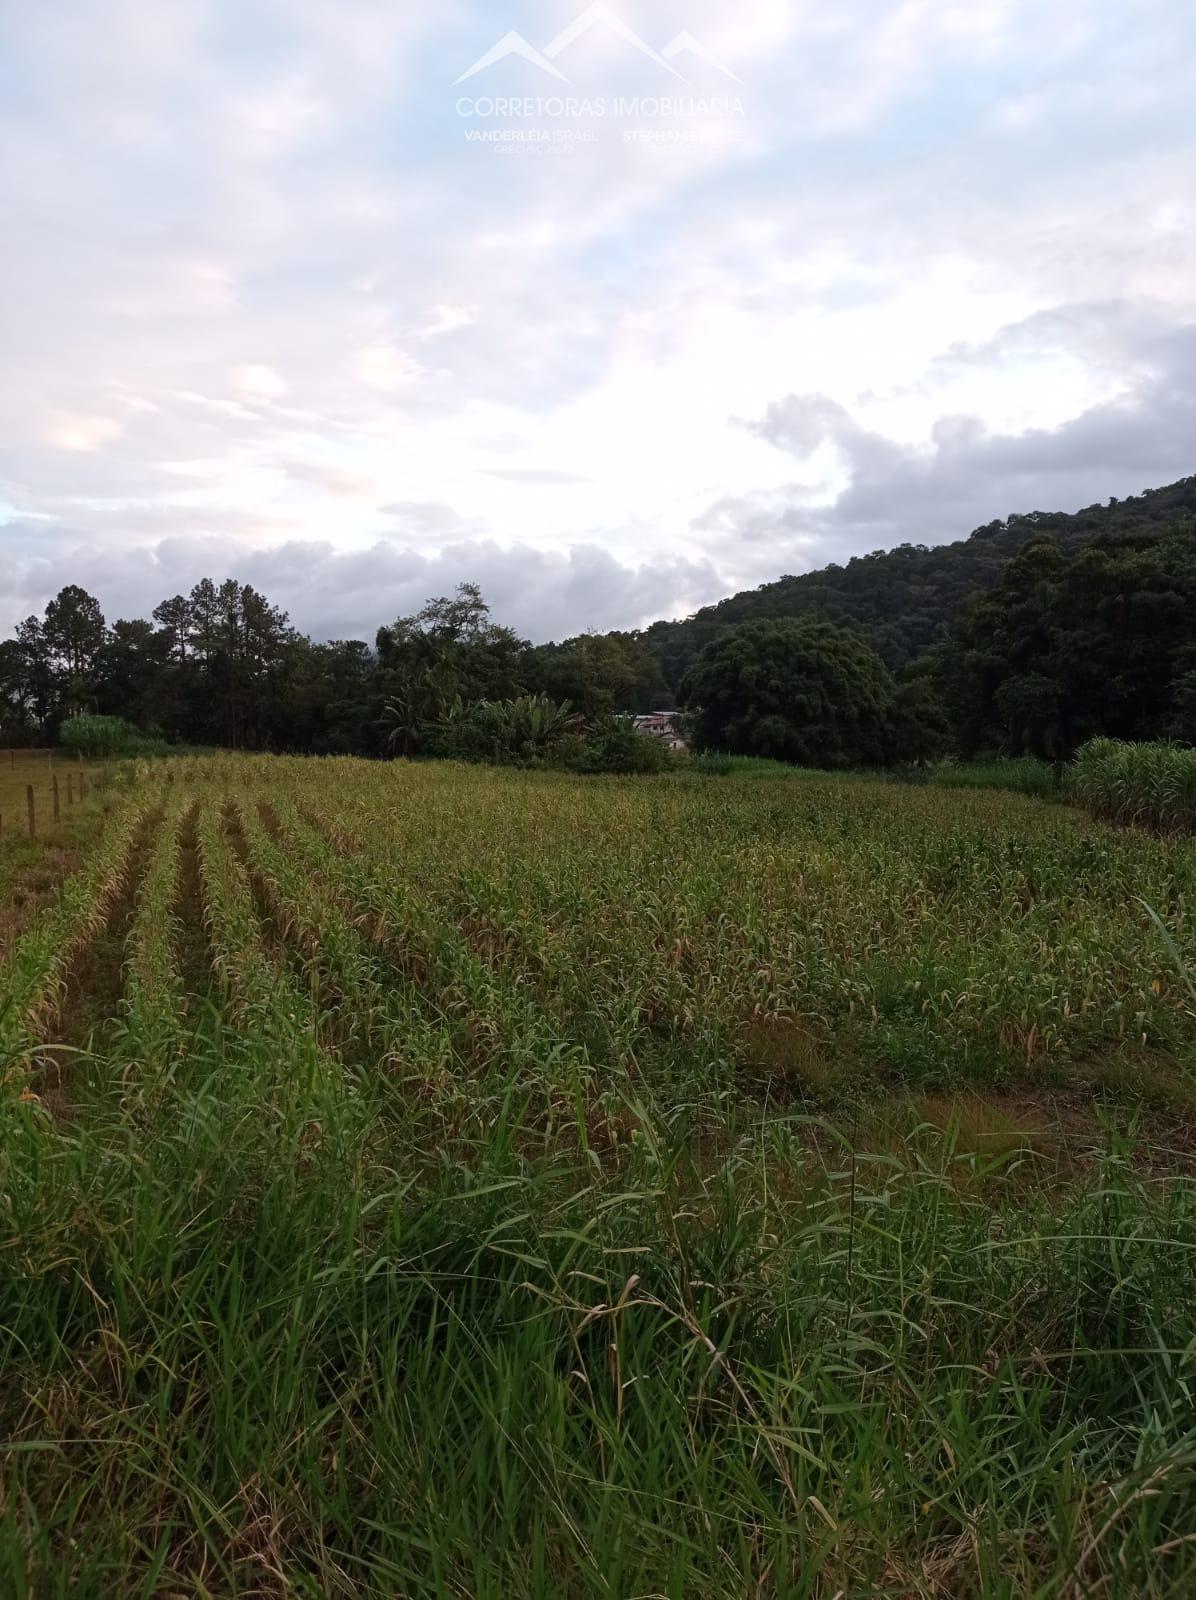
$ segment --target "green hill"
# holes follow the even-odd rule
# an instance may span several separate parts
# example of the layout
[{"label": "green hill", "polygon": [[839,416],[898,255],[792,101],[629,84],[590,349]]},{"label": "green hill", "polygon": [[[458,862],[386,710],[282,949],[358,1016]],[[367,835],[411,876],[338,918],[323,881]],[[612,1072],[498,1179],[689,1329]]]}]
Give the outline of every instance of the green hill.
[{"label": "green hill", "polygon": [[1196,475],[1171,485],[1072,513],[1033,512],[984,525],[965,539],[936,547],[907,544],[797,576],[787,576],[704,608],[686,620],[654,623],[639,636],[660,662],[665,681],[675,690],[692,659],[723,627],[747,621],[812,615],[863,629],[888,664],[896,670],[937,642],[962,602],[973,593],[994,588],[1011,556],[1033,536],[1052,535],[1067,552],[1096,539],[1150,539],[1190,518],[1196,529]]}]

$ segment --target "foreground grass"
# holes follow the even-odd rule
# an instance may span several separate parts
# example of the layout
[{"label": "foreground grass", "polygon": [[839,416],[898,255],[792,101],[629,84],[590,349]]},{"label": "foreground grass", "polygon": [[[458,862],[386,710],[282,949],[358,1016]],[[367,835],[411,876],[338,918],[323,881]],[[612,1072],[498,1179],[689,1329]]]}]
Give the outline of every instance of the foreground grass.
[{"label": "foreground grass", "polygon": [[696,1139],[685,1108],[634,1107],[637,1136],[620,1161],[519,1154],[515,1105],[485,1140],[446,1142],[407,1084],[330,1075],[316,1051],[225,1032],[209,1014],[185,1068],[130,1093],[103,1061],[78,1063],[85,1097],[72,1126],[54,1126],[34,1103],[8,1105],[0,1164],[6,1200],[0,1242],[0,1589],[7,1594],[376,1594],[1183,1595],[1196,1580],[1196,1252],[1196,1196],[1186,1183],[1150,1184],[1134,1174],[1115,1135],[1091,1175],[1064,1196],[1034,1179],[1032,1156],[1009,1146],[991,1160],[910,1125],[902,1157],[852,1154],[790,1116],[747,1122],[715,1152]]}]

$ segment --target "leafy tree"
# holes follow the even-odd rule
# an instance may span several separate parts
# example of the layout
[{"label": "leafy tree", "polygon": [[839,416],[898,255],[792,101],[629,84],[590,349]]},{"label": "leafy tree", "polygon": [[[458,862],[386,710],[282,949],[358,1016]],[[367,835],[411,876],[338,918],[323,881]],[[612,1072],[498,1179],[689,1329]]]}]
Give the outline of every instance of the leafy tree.
[{"label": "leafy tree", "polygon": [[425,731],[425,747],[429,753],[457,759],[531,765],[539,763],[568,736],[580,728],[582,720],[567,703],[558,704],[544,694],[519,696],[505,701],[479,701],[466,708],[458,701],[444,720]]},{"label": "leafy tree", "polygon": [[170,640],[172,653],[180,666],[186,662],[192,623],[192,608],[187,599],[180,595],[161,603],[153,612],[153,619],[158,622]]},{"label": "leafy tree", "polygon": [[117,620],[98,651],[95,666],[96,697],[101,713],[124,717],[141,730],[158,725],[165,707],[163,696],[172,643],[171,635],[143,620]]},{"label": "leafy tree", "polygon": [[556,700],[567,700],[589,718],[619,713],[663,708],[672,699],[657,658],[634,634],[613,633],[605,635],[590,634],[559,644],[537,647],[532,653],[533,671],[540,690]]},{"label": "leafy tree", "polygon": [[380,704],[376,694],[374,657],[364,641],[346,640],[311,646],[307,653],[304,672],[294,687],[306,712],[299,746],[321,754],[376,754],[380,751],[379,728]]},{"label": "leafy tree", "polygon": [[552,763],[582,773],[651,774],[667,770],[674,760],[662,739],[636,730],[633,717],[614,715],[598,718],[586,731],[585,737],[561,742]]},{"label": "leafy tree", "polygon": [[1196,608],[1196,530],[1181,527],[1154,541],[1098,541],[1068,557],[1052,538],[1034,538],[1015,556],[993,593],[973,600],[963,611],[937,666],[965,754],[988,747],[1062,760],[1093,736],[1146,740],[1183,732],[1186,721],[1184,678],[1191,669]]},{"label": "leafy tree", "polygon": [[35,617],[29,617],[18,626],[15,639],[8,642],[0,663],[0,689],[6,708],[6,731],[41,731],[48,723],[55,706],[55,683],[52,657],[41,622]]},{"label": "leafy tree", "polygon": [[69,585],[60,591],[57,597],[47,605],[42,626],[42,636],[58,678],[57,695],[60,711],[75,714],[94,701],[96,661],[105,638],[105,621],[97,600],[77,585]]},{"label": "leafy tree", "polygon": [[511,629],[492,623],[489,610],[476,585],[462,584],[454,596],[430,600],[420,612],[381,629],[377,636],[380,687],[389,747],[397,754],[412,754],[419,748],[423,730],[446,719],[455,707],[486,701],[513,699],[523,692],[529,665],[530,647]]},{"label": "leafy tree", "polygon": [[838,768],[881,763],[891,755],[888,726],[895,698],[895,683],[874,650],[859,635],[823,622],[786,620],[745,624],[729,630],[708,644],[682,683],[681,700],[694,711],[694,742],[698,749],[766,757],[814,767]]}]

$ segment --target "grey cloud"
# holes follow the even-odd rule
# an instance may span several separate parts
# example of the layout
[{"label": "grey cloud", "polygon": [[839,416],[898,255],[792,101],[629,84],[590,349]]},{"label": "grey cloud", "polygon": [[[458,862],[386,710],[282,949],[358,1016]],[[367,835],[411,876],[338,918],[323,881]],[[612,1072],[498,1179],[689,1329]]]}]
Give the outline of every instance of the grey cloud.
[{"label": "grey cloud", "polygon": [[1085,356],[1098,362],[1109,358],[1136,363],[1143,351],[1159,339],[1165,341],[1175,326],[1165,307],[1138,301],[1110,300],[1055,306],[1003,327],[991,339],[951,345],[932,365],[932,370],[962,367],[984,367],[1012,358],[1057,350]]},{"label": "grey cloud", "polygon": [[933,544],[968,535],[977,526],[1014,512],[1078,509],[1112,495],[1122,497],[1196,472],[1196,325],[1175,328],[1137,352],[1146,374],[1129,396],[1094,407],[1055,429],[1032,429],[1020,434],[992,434],[974,417],[943,417],[934,428],[928,447],[914,450],[859,425],[843,407],[821,395],[792,395],[771,405],[751,431],[801,460],[826,442],[835,448],[850,473],[850,484],[831,506],[811,506],[801,489],[782,495],[755,495],[719,502],[694,523],[697,531],[713,531],[723,543],[774,538],[778,561],[798,544],[805,567],[905,541]]}]

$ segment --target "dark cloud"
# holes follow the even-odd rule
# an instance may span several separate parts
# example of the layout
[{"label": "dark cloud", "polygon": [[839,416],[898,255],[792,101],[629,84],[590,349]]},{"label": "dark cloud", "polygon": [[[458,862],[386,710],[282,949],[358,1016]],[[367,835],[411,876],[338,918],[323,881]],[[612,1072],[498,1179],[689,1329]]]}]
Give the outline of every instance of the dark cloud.
[{"label": "dark cloud", "polygon": [[1196,324],[1151,339],[1137,354],[1143,375],[1130,395],[1093,407],[1055,429],[1037,428],[1018,434],[991,434],[976,417],[944,417],[936,424],[927,448],[911,448],[861,426],[842,406],[822,395],[793,395],[772,404],[751,431],[802,461],[823,445],[832,445],[849,475],[849,485],[832,505],[811,506],[809,491],[723,499],[696,521],[695,529],[717,533],[723,541],[774,541],[778,562],[797,544],[805,567],[905,541],[934,544],[968,535],[975,527],[1014,512],[1074,510],[1114,495],[1122,497],[1196,472]]}]

